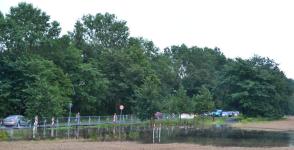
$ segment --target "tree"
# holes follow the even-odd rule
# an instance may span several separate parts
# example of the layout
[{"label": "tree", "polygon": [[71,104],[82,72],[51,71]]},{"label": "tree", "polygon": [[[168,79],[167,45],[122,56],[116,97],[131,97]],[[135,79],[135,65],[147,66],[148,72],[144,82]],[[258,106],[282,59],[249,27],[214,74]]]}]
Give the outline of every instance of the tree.
[{"label": "tree", "polygon": [[[144,80],[145,80],[147,76],[154,74],[151,68],[151,66],[147,58],[144,54],[142,49],[138,47],[134,46],[129,48],[123,49],[114,50],[110,49],[102,51],[99,64],[97,63],[102,72],[106,77],[109,81],[109,89],[107,93],[107,97],[108,101],[106,105],[110,109],[106,112],[113,113],[113,111],[118,111],[118,106],[121,104],[127,105],[129,108],[133,108],[136,104],[132,102],[134,94],[135,89],[140,86],[144,84]],[[131,113],[132,109],[126,109],[125,112],[127,113]]]},{"label": "tree", "polygon": [[19,52],[37,50],[44,41],[49,38],[54,38],[58,37],[60,32],[59,23],[55,21],[51,23],[49,21],[50,17],[46,13],[41,11],[40,9],[34,8],[32,4],[23,3],[19,3],[17,7],[11,7],[10,13],[6,15],[4,24],[0,25],[2,38],[0,43],[4,44],[6,49],[11,51],[15,51]]},{"label": "tree", "polygon": [[156,76],[149,76],[144,80],[144,84],[140,87],[135,90],[135,100],[136,104],[134,107],[134,111],[138,116],[139,118],[143,120],[150,119],[152,118],[155,112],[160,111],[160,105],[161,105],[160,101],[161,97],[159,92],[160,90],[159,82],[160,82]]},{"label": "tree", "polygon": [[236,109],[240,111],[244,114],[248,116],[276,117],[280,117],[284,115],[284,109],[288,94],[286,78],[284,74],[279,69],[277,64],[272,60],[263,57],[255,56],[248,60],[243,60],[239,58],[233,61],[226,66],[222,80],[219,86],[219,90],[226,90],[222,93],[224,94],[223,99],[224,103],[227,108]]},{"label": "tree", "polygon": [[86,115],[105,114],[106,107],[110,107],[109,106],[105,106],[106,100],[106,94],[108,89],[109,81],[104,76],[101,72],[101,71],[97,69],[93,63],[91,62],[92,63],[79,64],[79,65],[76,72],[71,74],[71,78],[73,83],[74,89],[73,104],[73,108],[76,112],[80,112]]},{"label": "tree", "polygon": [[[13,55],[10,58],[9,55],[3,56],[2,54],[1,59],[1,77],[0,81],[4,83],[0,88],[1,93],[0,98],[5,100],[1,102],[4,106],[8,106],[4,109],[0,110],[2,115],[13,114],[25,114],[29,117],[36,115],[38,115],[42,117],[47,116],[63,115],[65,110],[65,106],[70,102],[70,98],[72,93],[72,87],[71,82],[68,77],[64,74],[62,70],[52,63],[52,61],[45,60],[39,56],[33,55],[23,55],[15,59]],[[11,61],[13,57],[15,60]]]},{"label": "tree", "polygon": [[164,110],[168,112],[169,113],[175,113],[179,114],[185,112],[191,112],[191,101],[189,97],[187,96],[187,92],[188,91],[184,90],[183,86],[179,86],[181,87],[172,95],[166,98],[165,107],[164,105]]},{"label": "tree", "polygon": [[0,53],[4,51],[5,49],[5,45],[3,37],[4,33],[5,21],[4,16],[0,10],[0,36],[1,34],[0,39]]},{"label": "tree", "polygon": [[169,51],[171,54],[174,65],[174,69],[177,70],[178,76],[184,87],[187,91],[187,94],[191,97],[198,93],[202,86],[206,86],[208,89],[212,90],[216,86],[217,82],[217,77],[219,73],[226,61],[225,56],[217,48],[215,49],[194,47],[188,48],[185,44],[180,46],[172,46]]},{"label": "tree", "polygon": [[286,114],[291,115],[293,115],[294,113],[294,80],[292,79],[288,79],[289,94],[288,103],[286,105]]},{"label": "tree", "polygon": [[129,40],[128,46],[130,47],[135,46],[139,47],[143,50],[145,55],[152,61],[157,55],[158,57],[159,52],[159,48],[155,46],[153,42],[151,41],[149,41],[141,37],[142,38],[137,38],[131,37]]},{"label": "tree", "polygon": [[200,114],[205,112],[209,112],[215,107],[212,94],[211,93],[207,88],[203,86],[200,90],[199,94],[195,96],[192,97],[192,111],[195,113],[200,113]]},{"label": "tree", "polygon": [[128,44],[129,29],[126,25],[126,21],[118,20],[115,15],[107,13],[104,14],[98,13],[95,16],[91,15],[85,15],[81,20],[76,22],[75,28],[73,33],[71,33],[75,44],[79,49],[83,50],[84,57],[87,59],[90,58],[97,58],[97,55],[99,55],[102,49],[117,49],[126,48]]}]

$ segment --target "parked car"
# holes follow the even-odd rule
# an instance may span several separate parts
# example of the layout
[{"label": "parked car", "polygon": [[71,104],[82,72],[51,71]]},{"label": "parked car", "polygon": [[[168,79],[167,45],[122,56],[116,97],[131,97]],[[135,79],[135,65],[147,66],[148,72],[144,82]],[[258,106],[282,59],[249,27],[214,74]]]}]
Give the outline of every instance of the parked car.
[{"label": "parked car", "polygon": [[27,120],[24,116],[20,115],[11,115],[7,117],[3,120],[3,125],[7,127],[28,127],[29,125],[29,120]]},{"label": "parked car", "polygon": [[181,115],[180,113],[180,118],[183,119],[192,119],[196,116],[194,114],[182,113]]},{"label": "parked car", "polygon": [[237,111],[223,111],[222,113],[222,117],[234,117],[239,115],[239,112]]},{"label": "parked car", "polygon": [[222,112],[222,117],[231,117],[232,116],[231,112],[225,111]]},{"label": "parked car", "polygon": [[218,110],[215,111],[210,114],[213,116],[218,117],[222,117],[223,110],[218,109]]}]

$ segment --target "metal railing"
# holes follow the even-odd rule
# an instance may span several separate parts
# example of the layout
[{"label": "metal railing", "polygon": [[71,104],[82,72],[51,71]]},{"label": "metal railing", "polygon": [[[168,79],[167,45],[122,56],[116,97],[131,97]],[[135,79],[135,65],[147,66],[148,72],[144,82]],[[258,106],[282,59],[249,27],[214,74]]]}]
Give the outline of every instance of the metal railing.
[{"label": "metal railing", "polygon": [[[54,118],[54,122],[52,125],[52,118],[46,117],[39,118],[37,127],[45,128],[58,127],[79,126],[93,126],[103,124],[132,124],[141,123],[141,121],[137,116],[132,114],[127,114],[129,115],[116,115],[116,117],[112,116],[90,116],[70,117],[58,117]],[[157,119],[164,120],[172,120],[179,119],[179,115],[177,114],[172,114],[162,113],[162,116]],[[32,119],[28,122],[28,126],[27,126],[21,128],[33,128],[34,126],[34,119]]]},{"label": "metal railing", "polygon": [[102,124],[130,124],[139,123],[141,122],[139,118],[138,118],[134,115],[117,115],[115,121],[113,116],[90,116],[70,117],[58,117],[54,119],[54,125],[52,125],[52,118],[42,118],[38,123],[38,127],[50,127],[54,126],[57,127],[76,126],[92,126]]}]

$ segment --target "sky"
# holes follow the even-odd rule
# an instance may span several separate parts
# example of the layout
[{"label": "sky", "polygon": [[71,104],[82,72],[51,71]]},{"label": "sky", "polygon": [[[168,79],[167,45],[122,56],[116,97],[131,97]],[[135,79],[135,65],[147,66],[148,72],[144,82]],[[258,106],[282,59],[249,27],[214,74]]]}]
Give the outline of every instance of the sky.
[{"label": "sky", "polygon": [[130,30],[130,35],[134,37],[143,37],[154,42],[156,46],[162,49],[174,45],[180,45],[184,43],[188,46],[208,47],[210,48],[219,47],[226,57],[232,58],[239,57],[246,59],[256,55],[267,57],[275,60],[280,66],[288,78],[294,79],[294,59],[292,54],[294,41],[294,1],[290,0],[0,0],[0,9],[3,14],[9,13],[10,6],[16,6],[20,2],[26,2],[31,3],[36,7],[47,13],[54,20],[60,22],[63,34],[73,30],[75,22],[84,15],[109,12],[116,15],[119,20],[125,20]]}]

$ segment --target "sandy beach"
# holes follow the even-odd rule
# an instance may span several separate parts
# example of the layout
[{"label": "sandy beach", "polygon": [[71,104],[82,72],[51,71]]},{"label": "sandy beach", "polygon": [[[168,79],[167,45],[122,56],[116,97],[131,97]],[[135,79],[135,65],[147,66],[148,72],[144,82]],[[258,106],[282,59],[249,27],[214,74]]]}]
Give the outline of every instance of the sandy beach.
[{"label": "sandy beach", "polygon": [[233,127],[242,128],[240,129],[257,130],[262,130],[279,131],[294,131],[294,116],[289,116],[291,117],[287,117],[286,119],[274,121],[265,122],[251,123],[239,123],[233,124]]},{"label": "sandy beach", "polygon": [[134,142],[95,142],[79,140],[56,140],[50,141],[44,140],[46,141],[28,141],[6,142],[0,142],[0,149],[3,150],[94,150],[92,149],[99,150],[294,150],[294,147],[288,147],[260,148],[238,147],[222,147],[210,146],[206,146],[191,144],[174,143],[172,144],[142,144]]}]

